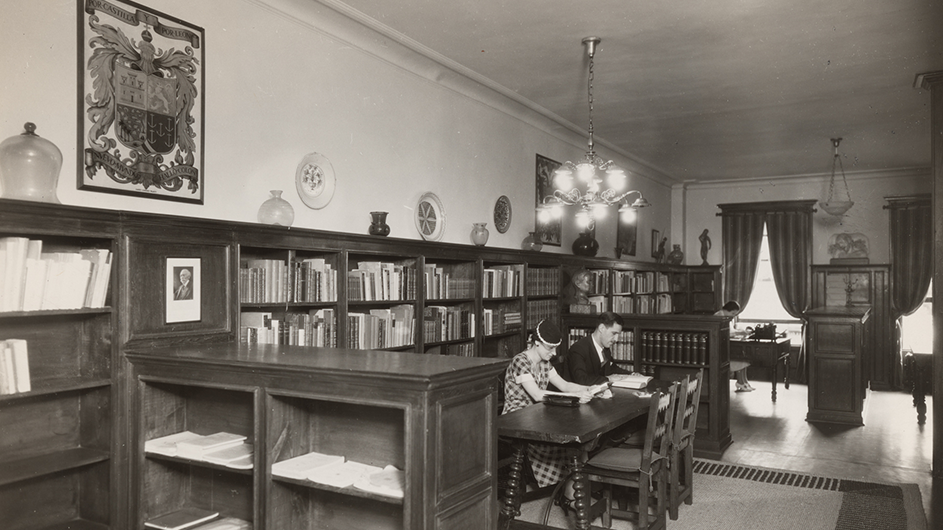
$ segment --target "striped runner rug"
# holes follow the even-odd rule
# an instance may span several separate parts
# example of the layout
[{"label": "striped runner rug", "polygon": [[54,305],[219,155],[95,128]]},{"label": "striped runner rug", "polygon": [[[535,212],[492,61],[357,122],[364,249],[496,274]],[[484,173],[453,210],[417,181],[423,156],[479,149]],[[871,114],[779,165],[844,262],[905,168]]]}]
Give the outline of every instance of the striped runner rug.
[{"label": "striped runner rug", "polygon": [[[696,459],[694,470],[694,501],[692,505],[681,505],[678,521],[667,520],[668,530],[737,530],[744,529],[783,530],[807,529],[818,530],[926,530],[927,524],[919,489],[915,484],[885,484],[844,479],[791,471]],[[524,504],[520,520],[539,523],[547,502],[543,499]],[[549,524],[558,528],[573,528],[573,514],[566,518],[558,507],[552,507]],[[629,522],[616,520],[611,527],[617,530],[629,530],[635,527]],[[598,518],[593,525],[601,525]]]}]

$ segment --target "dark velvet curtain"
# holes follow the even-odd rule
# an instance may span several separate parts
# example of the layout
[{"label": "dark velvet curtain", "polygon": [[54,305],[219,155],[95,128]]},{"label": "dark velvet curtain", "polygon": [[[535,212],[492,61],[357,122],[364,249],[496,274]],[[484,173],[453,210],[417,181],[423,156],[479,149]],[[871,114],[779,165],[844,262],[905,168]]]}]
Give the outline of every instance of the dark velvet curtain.
[{"label": "dark velvet curtain", "polygon": [[888,204],[884,207],[889,210],[889,235],[891,270],[891,317],[896,320],[917,310],[922,303],[927,292],[933,272],[933,234],[932,213],[929,194],[927,196],[904,198],[888,198]]},{"label": "dark velvet curtain", "polygon": [[723,276],[723,298],[721,305],[731,300],[736,300],[742,308],[748,303],[753,289],[762,240],[765,212],[761,210],[754,211],[737,209],[729,211],[724,207],[729,205],[718,205],[722,208]]}]

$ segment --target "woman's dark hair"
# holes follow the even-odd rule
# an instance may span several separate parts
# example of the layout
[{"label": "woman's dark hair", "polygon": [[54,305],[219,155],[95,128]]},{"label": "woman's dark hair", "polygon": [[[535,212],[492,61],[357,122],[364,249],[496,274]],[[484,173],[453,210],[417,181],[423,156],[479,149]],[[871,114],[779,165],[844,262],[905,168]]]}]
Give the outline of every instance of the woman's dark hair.
[{"label": "woman's dark hair", "polygon": [[735,311],[739,311],[741,308],[738,302],[734,300],[729,300],[731,301],[726,302],[722,308],[725,311],[729,311],[733,312]]}]

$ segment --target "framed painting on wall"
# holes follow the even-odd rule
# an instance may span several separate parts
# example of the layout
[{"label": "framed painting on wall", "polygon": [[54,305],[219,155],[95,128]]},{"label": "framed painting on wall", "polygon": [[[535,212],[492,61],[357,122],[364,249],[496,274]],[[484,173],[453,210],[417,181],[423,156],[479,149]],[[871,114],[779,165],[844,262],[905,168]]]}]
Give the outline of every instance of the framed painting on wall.
[{"label": "framed painting on wall", "polygon": [[78,68],[81,87],[78,92],[79,132],[77,185],[79,189],[203,204],[205,171],[203,166],[205,137],[204,108],[204,29],[127,0],[79,0],[78,5]]},{"label": "framed painting on wall", "polygon": [[[536,159],[536,206],[540,206],[545,197],[552,196],[554,191],[554,171],[563,164],[537,154]],[[554,246],[562,246],[562,219],[551,219],[543,222],[537,214],[535,225],[536,236],[542,244]]]}]

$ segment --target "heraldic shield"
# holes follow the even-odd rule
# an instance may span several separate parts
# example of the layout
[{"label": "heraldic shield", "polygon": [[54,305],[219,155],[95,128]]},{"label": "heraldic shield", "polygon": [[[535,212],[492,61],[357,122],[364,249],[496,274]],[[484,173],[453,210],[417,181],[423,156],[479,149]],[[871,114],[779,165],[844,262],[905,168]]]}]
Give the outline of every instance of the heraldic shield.
[{"label": "heraldic shield", "polygon": [[117,123],[116,136],[121,143],[130,149],[142,149],[149,153],[166,154],[172,151],[176,144],[176,78],[167,79],[154,74],[148,75],[141,71],[133,69],[126,65],[118,64],[115,69]]}]

